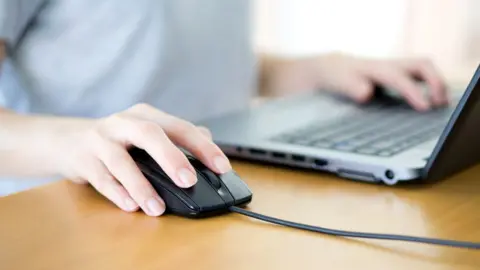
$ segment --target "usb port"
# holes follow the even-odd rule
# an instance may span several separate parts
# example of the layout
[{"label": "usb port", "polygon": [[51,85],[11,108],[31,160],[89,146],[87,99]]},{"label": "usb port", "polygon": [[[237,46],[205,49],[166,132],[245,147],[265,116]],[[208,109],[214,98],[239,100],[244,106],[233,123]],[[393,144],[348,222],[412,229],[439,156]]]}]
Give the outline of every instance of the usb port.
[{"label": "usb port", "polygon": [[305,157],[300,155],[295,155],[295,154],[291,156],[292,160],[298,162],[303,162],[305,161]]},{"label": "usb port", "polygon": [[327,161],[322,159],[315,159],[314,161],[314,165],[320,167],[325,166],[327,165]]},{"label": "usb port", "polygon": [[272,157],[279,159],[283,159],[286,158],[286,154],[277,152],[272,152]]},{"label": "usb port", "polygon": [[258,155],[265,155],[266,153],[266,151],[258,149],[249,149],[249,151],[251,154]]}]

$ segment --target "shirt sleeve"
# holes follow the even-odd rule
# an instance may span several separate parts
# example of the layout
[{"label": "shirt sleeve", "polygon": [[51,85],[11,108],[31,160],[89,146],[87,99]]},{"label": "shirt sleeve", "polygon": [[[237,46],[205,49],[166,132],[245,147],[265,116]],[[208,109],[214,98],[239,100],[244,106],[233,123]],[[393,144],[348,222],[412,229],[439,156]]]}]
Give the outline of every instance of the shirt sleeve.
[{"label": "shirt sleeve", "polygon": [[12,47],[16,45],[26,28],[32,20],[36,15],[39,9],[45,4],[46,0],[0,0],[0,38],[6,42],[7,47]]}]

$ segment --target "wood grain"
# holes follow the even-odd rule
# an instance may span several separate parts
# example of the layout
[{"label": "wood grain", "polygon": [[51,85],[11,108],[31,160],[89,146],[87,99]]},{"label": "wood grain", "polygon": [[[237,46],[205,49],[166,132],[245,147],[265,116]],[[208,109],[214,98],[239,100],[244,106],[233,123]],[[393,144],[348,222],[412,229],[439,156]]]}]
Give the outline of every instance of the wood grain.
[{"label": "wood grain", "polygon": [[[436,269],[480,269],[480,251],[468,250],[401,242],[340,238],[296,230],[253,220],[235,213],[202,220],[190,220],[173,216],[149,217],[139,212],[131,214],[122,212],[86,186],[80,186],[64,181],[0,199],[0,269],[46,269],[50,270],[81,269],[232,269]],[[405,234],[480,242],[480,168],[474,168],[445,181],[429,186],[409,186],[390,187],[354,182],[316,173],[234,162],[235,168],[255,194],[249,209],[259,212],[295,221],[339,229],[374,232]]]}]

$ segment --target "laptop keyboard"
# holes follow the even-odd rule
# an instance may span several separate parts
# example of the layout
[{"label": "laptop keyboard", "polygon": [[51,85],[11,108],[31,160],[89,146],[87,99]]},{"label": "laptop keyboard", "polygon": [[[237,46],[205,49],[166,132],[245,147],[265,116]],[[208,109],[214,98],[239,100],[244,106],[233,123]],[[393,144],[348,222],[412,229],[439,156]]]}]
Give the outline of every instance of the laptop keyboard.
[{"label": "laptop keyboard", "polygon": [[352,152],[360,154],[387,157],[392,156],[429,140],[438,138],[445,126],[453,110],[449,108],[436,109],[425,113],[419,113],[403,107],[388,106],[384,107],[379,105],[378,107],[370,108],[364,112],[356,115],[341,118],[330,122],[318,124],[310,124],[304,127],[281,134],[272,138],[274,141],[296,145],[325,149],[330,149],[347,152]]}]

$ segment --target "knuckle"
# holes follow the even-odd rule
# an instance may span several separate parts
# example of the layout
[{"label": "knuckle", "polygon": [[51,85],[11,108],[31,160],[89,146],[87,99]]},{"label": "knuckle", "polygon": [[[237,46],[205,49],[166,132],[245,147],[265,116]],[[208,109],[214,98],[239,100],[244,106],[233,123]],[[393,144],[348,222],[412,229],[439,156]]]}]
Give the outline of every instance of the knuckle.
[{"label": "knuckle", "polygon": [[153,108],[152,106],[146,103],[139,103],[134,105],[128,110],[135,111],[145,111],[152,110]]},{"label": "knuckle", "polygon": [[115,183],[110,186],[112,186],[111,189],[112,189],[111,191],[114,195],[115,196],[120,199],[124,199],[130,196],[123,186],[115,182]]},{"label": "knuckle", "polygon": [[199,131],[207,134],[211,134],[211,131],[207,128],[203,126],[197,126],[197,129],[199,129]]},{"label": "knuckle", "polygon": [[100,126],[105,127],[109,127],[116,126],[120,125],[125,124],[126,120],[123,114],[121,113],[115,113],[117,114],[113,114],[105,118],[100,122]]},{"label": "knuckle", "polygon": [[215,144],[212,142],[208,140],[199,140],[194,147],[196,148],[198,152],[199,152],[206,156],[204,157],[215,156],[219,156],[223,155],[223,153],[219,147]]},{"label": "knuckle", "polygon": [[85,137],[89,147],[96,148],[97,148],[102,145],[103,145],[106,139],[104,135],[101,130],[97,129],[91,129],[86,132]]},{"label": "knuckle", "polygon": [[100,159],[110,168],[112,169],[116,169],[124,167],[130,157],[126,151],[117,149],[117,148],[109,144],[105,144],[100,147],[99,154]]},{"label": "knuckle", "polygon": [[131,195],[137,202],[142,203],[153,196],[155,196],[155,192],[152,187],[147,184],[149,183],[142,179],[142,180],[137,181],[133,181],[129,187],[128,191]]},{"label": "knuckle", "polygon": [[108,183],[112,183],[116,182],[116,180],[114,176],[109,173],[104,173],[106,174],[101,175],[101,179],[104,180],[101,182]]},{"label": "knuckle", "polygon": [[183,120],[179,120],[179,125],[180,131],[187,133],[193,133],[200,132],[195,125],[187,121]]},{"label": "knuckle", "polygon": [[189,135],[198,133],[199,132],[200,132],[196,127],[195,125],[187,121],[183,120],[178,120],[177,124],[176,125],[176,129],[179,134]]},{"label": "knuckle", "polygon": [[109,174],[95,173],[94,179],[89,180],[96,186],[96,187],[100,192],[107,193],[111,193],[114,191],[112,185],[116,180]]},{"label": "knuckle", "polygon": [[214,152],[218,152],[220,151],[218,147],[213,143],[210,141],[204,139],[200,139],[197,145],[197,147],[200,149],[204,149],[205,151]]},{"label": "knuckle", "polygon": [[138,133],[143,136],[148,135],[154,133],[158,133],[162,134],[163,133],[163,129],[156,123],[149,121],[140,121],[136,123],[136,128]]}]

